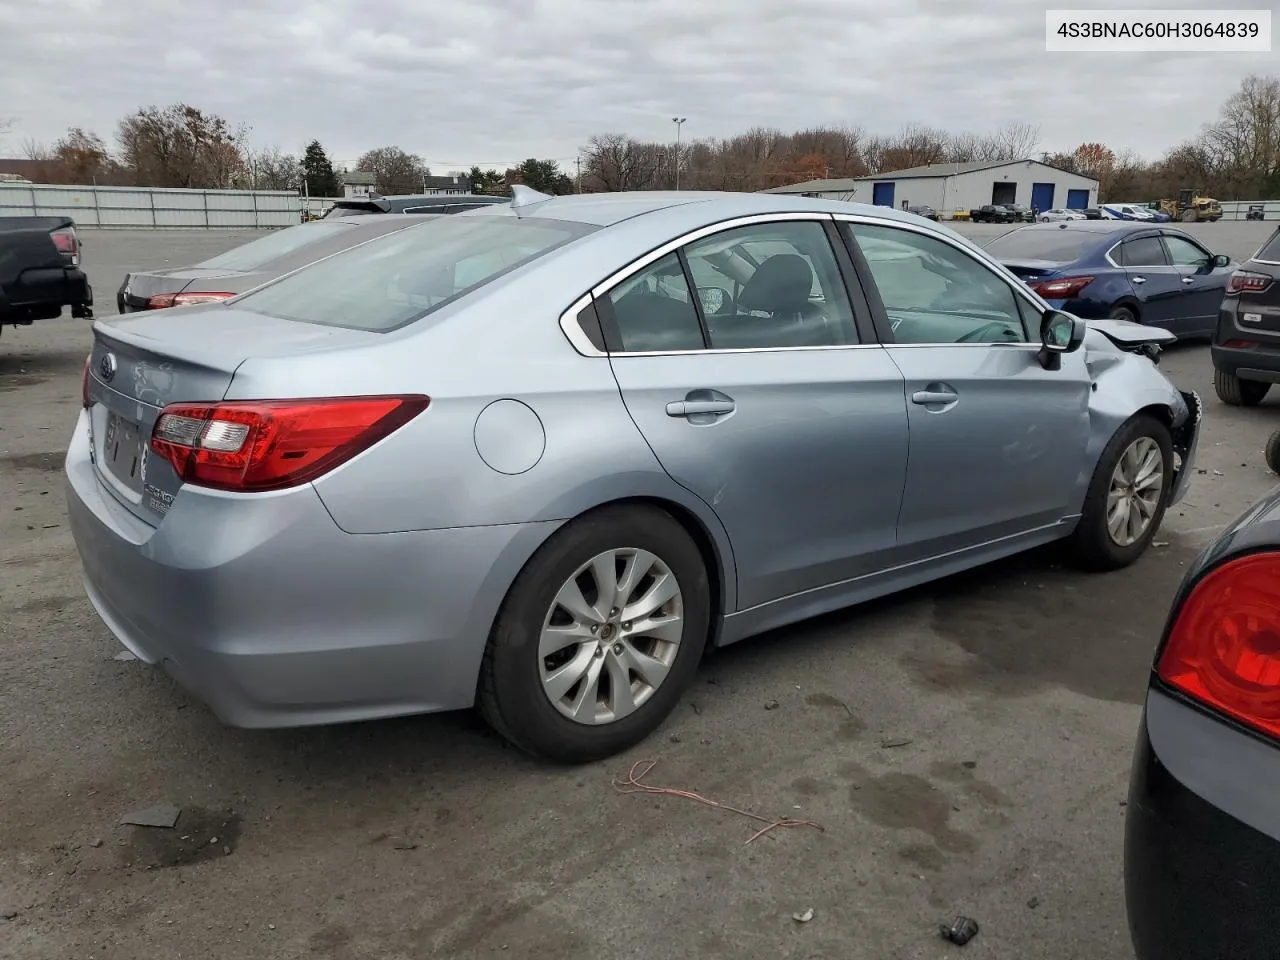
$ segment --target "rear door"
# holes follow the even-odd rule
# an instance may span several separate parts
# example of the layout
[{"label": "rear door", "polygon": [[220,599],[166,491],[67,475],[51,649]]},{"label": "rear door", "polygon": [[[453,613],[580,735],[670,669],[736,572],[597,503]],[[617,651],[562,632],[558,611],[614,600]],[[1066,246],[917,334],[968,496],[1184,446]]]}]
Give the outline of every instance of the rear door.
[{"label": "rear door", "polygon": [[907,423],[901,375],[873,336],[865,303],[845,286],[853,274],[846,252],[833,244],[830,218],[818,215],[747,217],[704,230],[661,248],[595,288],[596,301],[608,332],[612,368],[629,412],[667,473],[714,509],[731,539],[738,575],[738,601],[743,609],[875,571],[892,548],[906,469]]},{"label": "rear door", "polygon": [[907,478],[898,525],[898,540],[905,562],[930,558],[1054,525],[1079,510],[1077,487],[1088,443],[1090,382],[1082,350],[1063,356],[1060,370],[1046,370],[1038,360],[1040,307],[1002,275],[961,246],[928,231],[850,217],[846,226],[874,284],[873,311],[882,317],[893,338],[886,350],[904,375],[910,435]]},{"label": "rear door", "polygon": [[1178,271],[1182,295],[1177,305],[1176,327],[1170,328],[1180,334],[1211,334],[1216,327],[1218,314],[1224,295],[1227,279],[1235,267],[1214,267],[1212,254],[1189,237],[1178,233],[1166,232],[1162,239],[1170,260]]},{"label": "rear door", "polygon": [[1124,272],[1132,292],[1139,302],[1140,318],[1142,322],[1163,327],[1177,333],[1181,313],[1179,305],[1184,294],[1181,273],[1169,262],[1166,251],[1157,234],[1153,232],[1130,237],[1112,249],[1109,256]]}]

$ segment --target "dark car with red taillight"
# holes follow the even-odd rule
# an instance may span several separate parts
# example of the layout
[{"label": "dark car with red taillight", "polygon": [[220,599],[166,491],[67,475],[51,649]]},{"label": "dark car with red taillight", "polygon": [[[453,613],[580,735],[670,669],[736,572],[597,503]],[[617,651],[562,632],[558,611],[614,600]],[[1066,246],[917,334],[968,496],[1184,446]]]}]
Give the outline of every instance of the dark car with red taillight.
[{"label": "dark car with red taillight", "polygon": [[985,249],[1057,309],[1065,310],[1086,319],[1118,319],[1162,327],[1181,337],[1210,337],[1217,326],[1219,309],[1233,265],[1229,257],[1215,254],[1194,238],[1175,227],[1117,220],[1079,220],[1022,226],[988,242]]},{"label": "dark car with red taillight", "polygon": [[1237,406],[1252,406],[1260,403],[1273,383],[1280,382],[1280,228],[1277,228],[1257,252],[1230,276],[1221,304],[1211,352],[1215,373],[1215,392],[1224,403]]},{"label": "dark car with red taillight", "polygon": [[65,307],[70,307],[73,317],[87,318],[92,316],[93,295],[87,276],[81,268],[81,244],[74,220],[66,216],[38,217],[0,217],[0,325],[31,325],[34,321],[58,318]]},{"label": "dark car with red taillight", "polygon": [[1131,937],[1139,960],[1276,960],[1280,955],[1280,925],[1274,921],[1280,905],[1280,487],[1236,520],[1193,564],[1176,595],[1152,671],[1132,769],[1124,846],[1125,889]]},{"label": "dark car with red taillight", "polygon": [[178,268],[129,272],[117,294],[117,310],[122,313],[168,308],[228,299],[326,257],[379,236],[397,231],[438,215],[410,215],[392,218],[357,216],[328,218],[277,230],[197,264]]}]

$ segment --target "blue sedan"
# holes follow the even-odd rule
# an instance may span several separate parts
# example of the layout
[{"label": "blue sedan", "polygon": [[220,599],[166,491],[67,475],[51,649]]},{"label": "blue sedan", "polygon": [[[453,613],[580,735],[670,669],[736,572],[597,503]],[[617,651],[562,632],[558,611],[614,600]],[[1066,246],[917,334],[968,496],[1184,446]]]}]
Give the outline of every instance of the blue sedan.
[{"label": "blue sedan", "polygon": [[1180,337],[1212,336],[1228,278],[1235,268],[1228,256],[1213,254],[1195,239],[1176,228],[1148,223],[1102,220],[1028,225],[1005,234],[987,244],[985,249],[1055,307],[1088,319],[1108,318],[1135,321],[1167,329]]}]

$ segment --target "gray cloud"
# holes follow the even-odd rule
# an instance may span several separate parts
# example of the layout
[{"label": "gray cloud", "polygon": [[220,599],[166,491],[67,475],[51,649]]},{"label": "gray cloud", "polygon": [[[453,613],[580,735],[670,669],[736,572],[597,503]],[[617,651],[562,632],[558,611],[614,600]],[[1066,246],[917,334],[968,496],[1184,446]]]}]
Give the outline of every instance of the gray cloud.
[{"label": "gray cloud", "polygon": [[[571,0],[489,0],[430,5],[402,0],[228,0],[200,6],[152,0],[67,0],[46,16],[47,6],[0,0],[0,115],[18,119],[0,154],[13,155],[26,137],[49,142],[76,124],[112,140],[117,121],[139,106],[183,100],[251,125],[253,143],[294,150],[318,137],[338,161],[349,161],[373,146],[395,144],[424,156],[438,171],[464,164],[500,165],[536,155],[569,163],[592,132],[618,131],[653,140],[672,136],[672,115],[688,117],[684,137],[725,137],[754,126],[860,125],[874,132],[891,132],[908,123],[982,131],[1012,119],[1040,123],[1043,149],[1069,148],[1088,138],[1153,156],[1215,118],[1219,106],[1247,73],[1274,70],[1274,54],[1046,54],[1043,7],[1020,0]],[[1162,0],[1126,0],[1126,8],[1161,8]]]}]

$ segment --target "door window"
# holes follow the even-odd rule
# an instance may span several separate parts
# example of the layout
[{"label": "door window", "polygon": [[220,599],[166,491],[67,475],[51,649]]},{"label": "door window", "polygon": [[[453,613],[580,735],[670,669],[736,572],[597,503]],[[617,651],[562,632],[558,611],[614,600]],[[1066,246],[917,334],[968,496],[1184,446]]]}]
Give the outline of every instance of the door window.
[{"label": "door window", "polygon": [[819,221],[786,221],[741,227],[720,232],[691,243],[683,250],[697,289],[712,349],[756,349],[845,345],[858,343],[853,312],[827,233]]},{"label": "door window", "polygon": [[868,263],[897,343],[951,343],[1030,342],[1033,333],[1026,328],[1013,288],[989,267],[949,244],[929,236],[896,228],[854,223],[850,230]]},{"label": "door window", "polygon": [[661,352],[701,350],[704,346],[701,324],[678,255],[671,253],[618,284],[606,295],[611,304],[623,352]]},{"label": "door window", "polygon": [[1177,266],[1188,266],[1201,267],[1207,264],[1209,257],[1207,253],[1199,247],[1184,238],[1172,235],[1165,235],[1163,239],[1171,262]]},{"label": "door window", "polygon": [[1118,251],[1119,255],[1118,259],[1121,266],[1131,267],[1144,266],[1165,266],[1167,262],[1165,256],[1164,248],[1158,237],[1144,237],[1123,243]]}]

